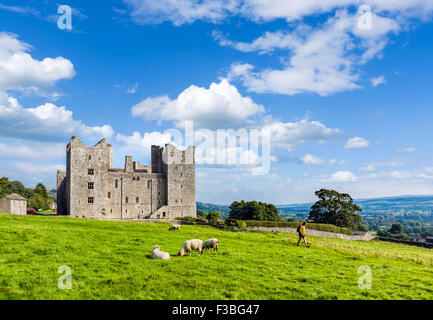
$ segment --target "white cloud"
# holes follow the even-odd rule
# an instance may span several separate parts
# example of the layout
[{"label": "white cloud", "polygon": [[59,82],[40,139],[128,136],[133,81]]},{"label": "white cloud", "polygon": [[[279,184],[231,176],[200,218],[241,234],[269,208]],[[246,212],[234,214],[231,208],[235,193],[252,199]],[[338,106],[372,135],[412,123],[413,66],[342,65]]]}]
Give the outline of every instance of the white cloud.
[{"label": "white cloud", "polygon": [[6,143],[0,143],[0,160],[8,159],[17,160],[28,160],[30,161],[47,160],[64,157],[65,153],[65,143],[47,143],[29,142],[21,140],[17,141],[9,141]]},{"label": "white cloud", "polygon": [[258,22],[270,21],[281,18],[290,21],[300,20],[307,16],[331,12],[338,8],[355,6],[368,5],[377,11],[395,15],[424,18],[428,17],[433,9],[433,3],[429,0],[320,0],[298,1],[276,0],[179,0],[176,1],[166,0],[154,1],[150,0],[122,0],[129,7],[132,18],[138,23],[142,24],[151,23],[161,23],[165,21],[170,21],[176,25],[187,24],[199,20],[217,23],[230,16],[239,15]]},{"label": "white cloud", "polygon": [[307,165],[311,165],[315,166],[324,164],[325,162],[326,161],[320,158],[310,154],[306,154],[304,157],[300,158],[301,163]]},{"label": "white cloud", "polygon": [[358,179],[352,172],[348,171],[340,171],[331,175],[331,176],[329,179],[330,182],[354,182],[358,181]]},{"label": "white cloud", "polygon": [[372,86],[375,87],[379,86],[381,84],[385,84],[386,82],[385,78],[382,74],[381,76],[370,79]]},{"label": "white cloud", "polygon": [[171,138],[170,134],[166,134],[159,132],[151,132],[142,134],[138,132],[134,132],[131,136],[124,135],[119,133],[115,135],[115,142],[119,147],[121,151],[127,152],[131,154],[145,154],[147,157],[150,152],[152,145],[164,145],[171,142]]},{"label": "white cloud", "polygon": [[45,58],[42,60],[37,60],[27,53],[31,47],[27,44],[18,40],[16,35],[4,32],[0,32],[0,91],[4,91],[13,89],[33,93],[38,93],[51,87],[59,80],[72,78],[75,74],[74,67],[70,61],[62,57],[50,58]]},{"label": "white cloud", "polygon": [[69,110],[64,106],[59,107],[51,103],[47,103],[33,108],[25,108],[21,106],[15,98],[11,97],[4,93],[0,92],[0,136],[9,138],[35,140],[50,141],[63,141],[73,135],[98,138],[99,137],[108,137],[112,136],[114,132],[111,126],[107,125],[99,126],[88,126],[78,120],[73,119],[73,112]]},{"label": "white cloud", "polygon": [[361,166],[360,171],[365,172],[375,172],[376,170],[375,166],[371,165],[366,165],[368,166],[362,167]]},{"label": "white cloud", "polygon": [[345,146],[346,149],[354,149],[365,148],[370,146],[370,143],[365,139],[361,137],[355,137],[350,139],[349,139],[346,145]]},{"label": "white cloud", "polygon": [[135,94],[138,89],[138,87],[139,83],[137,81],[134,85],[128,88],[127,87],[126,93],[131,94]]},{"label": "white cloud", "polygon": [[397,152],[402,153],[412,153],[416,152],[416,148],[410,147],[408,148],[402,148],[397,150]]},{"label": "white cloud", "polygon": [[294,149],[298,146],[308,141],[313,141],[322,144],[343,138],[345,134],[339,129],[332,129],[327,127],[319,121],[313,121],[304,119],[299,121],[283,123],[281,122],[275,122],[266,125],[262,128],[271,138],[271,143],[272,147],[286,149],[290,151]]},{"label": "white cloud", "polygon": [[367,30],[360,30],[357,25],[358,17],[343,10],[338,12],[323,25],[315,28],[304,24],[300,25],[291,32],[284,31],[268,32],[250,43],[235,42],[225,39],[220,32],[213,32],[214,37],[221,45],[228,46],[245,52],[256,51],[263,54],[278,49],[285,49],[289,51],[289,59],[283,62],[284,69],[266,69],[255,73],[253,65],[242,63],[232,64],[229,76],[234,79],[240,79],[249,91],[264,93],[268,92],[291,95],[302,93],[316,93],[322,96],[330,95],[336,92],[356,89],[360,88],[356,67],[375,57],[387,44],[386,35],[391,32],[397,32],[399,28],[398,24],[391,19],[372,14],[374,28]]},{"label": "white cloud", "polygon": [[342,160],[338,161],[338,160],[334,158],[334,159],[329,160],[329,164],[332,165],[338,164],[340,165],[344,165],[348,163],[344,160]]},{"label": "white cloud", "polygon": [[151,0],[123,0],[131,10],[131,15],[135,22],[140,24],[155,23],[161,23],[165,21],[171,21],[174,25],[188,24],[198,20],[203,20],[213,22],[217,22],[226,17],[226,15],[237,7],[239,1],[227,0],[203,0],[199,1],[191,0],[180,0],[176,1],[168,0],[161,0],[157,1]]},{"label": "white cloud", "polygon": [[131,111],[133,116],[142,116],[147,120],[153,120],[164,121],[162,120],[174,121],[177,126],[181,126],[182,122],[186,120],[190,120],[194,121],[194,126],[198,128],[210,128],[208,129],[235,127],[247,123],[251,117],[262,114],[265,110],[263,106],[255,103],[250,97],[243,97],[239,92],[236,87],[230,84],[227,79],[223,79],[218,83],[212,83],[208,89],[192,85],[179,94],[177,98],[173,100],[166,96],[162,96],[153,98],[148,98],[132,107]]}]

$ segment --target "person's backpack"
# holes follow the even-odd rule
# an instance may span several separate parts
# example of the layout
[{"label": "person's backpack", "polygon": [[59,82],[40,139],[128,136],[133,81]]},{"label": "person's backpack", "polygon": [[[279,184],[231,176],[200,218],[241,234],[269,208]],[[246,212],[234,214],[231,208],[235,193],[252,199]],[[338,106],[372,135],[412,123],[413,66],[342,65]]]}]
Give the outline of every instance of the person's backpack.
[{"label": "person's backpack", "polygon": [[297,228],[297,232],[300,233],[301,231],[301,226],[300,224]]}]

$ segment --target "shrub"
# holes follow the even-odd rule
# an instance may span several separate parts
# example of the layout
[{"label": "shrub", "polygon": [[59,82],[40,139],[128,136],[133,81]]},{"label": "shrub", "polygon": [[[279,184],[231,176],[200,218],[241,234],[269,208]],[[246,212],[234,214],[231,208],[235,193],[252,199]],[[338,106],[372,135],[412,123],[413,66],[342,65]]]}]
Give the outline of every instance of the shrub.
[{"label": "shrub", "polygon": [[175,219],[179,220],[191,222],[195,223],[196,222],[196,218],[188,216],[184,217],[178,217]]},{"label": "shrub", "polygon": [[[272,221],[265,221],[249,220],[245,220],[246,225],[249,227],[269,227],[292,228],[297,228],[301,222]],[[337,227],[333,225],[327,224],[308,223],[307,228],[320,231],[338,233],[352,235],[352,231],[348,228]]]},{"label": "shrub", "polygon": [[236,220],[236,226],[239,228],[246,228],[247,226],[246,222],[242,220]]},{"label": "shrub", "polygon": [[216,223],[219,217],[219,212],[209,212],[206,217],[211,225],[216,225]]}]

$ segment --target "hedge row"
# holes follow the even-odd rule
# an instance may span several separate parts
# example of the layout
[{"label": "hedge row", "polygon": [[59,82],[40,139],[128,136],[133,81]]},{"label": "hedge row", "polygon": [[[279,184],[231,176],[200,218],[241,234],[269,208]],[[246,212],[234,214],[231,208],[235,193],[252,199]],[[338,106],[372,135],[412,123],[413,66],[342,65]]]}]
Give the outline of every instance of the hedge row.
[{"label": "hedge row", "polygon": [[[245,220],[247,227],[268,227],[291,228],[297,228],[300,224],[300,222],[273,221]],[[328,224],[324,224],[308,223],[306,228],[309,229],[327,232],[338,233],[349,235],[353,234],[349,228],[338,227],[333,225]]]}]

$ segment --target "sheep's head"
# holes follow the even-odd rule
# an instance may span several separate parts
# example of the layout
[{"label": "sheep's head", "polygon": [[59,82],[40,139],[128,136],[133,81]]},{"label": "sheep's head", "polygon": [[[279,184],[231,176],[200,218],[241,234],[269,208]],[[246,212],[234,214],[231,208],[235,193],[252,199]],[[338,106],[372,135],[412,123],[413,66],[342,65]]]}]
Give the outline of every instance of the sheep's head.
[{"label": "sheep's head", "polygon": [[160,249],[159,245],[155,245],[154,247],[153,245],[153,249],[157,250],[161,250]]},{"label": "sheep's head", "polygon": [[183,250],[185,249],[181,248],[178,253],[178,256],[184,256],[185,251]]}]

